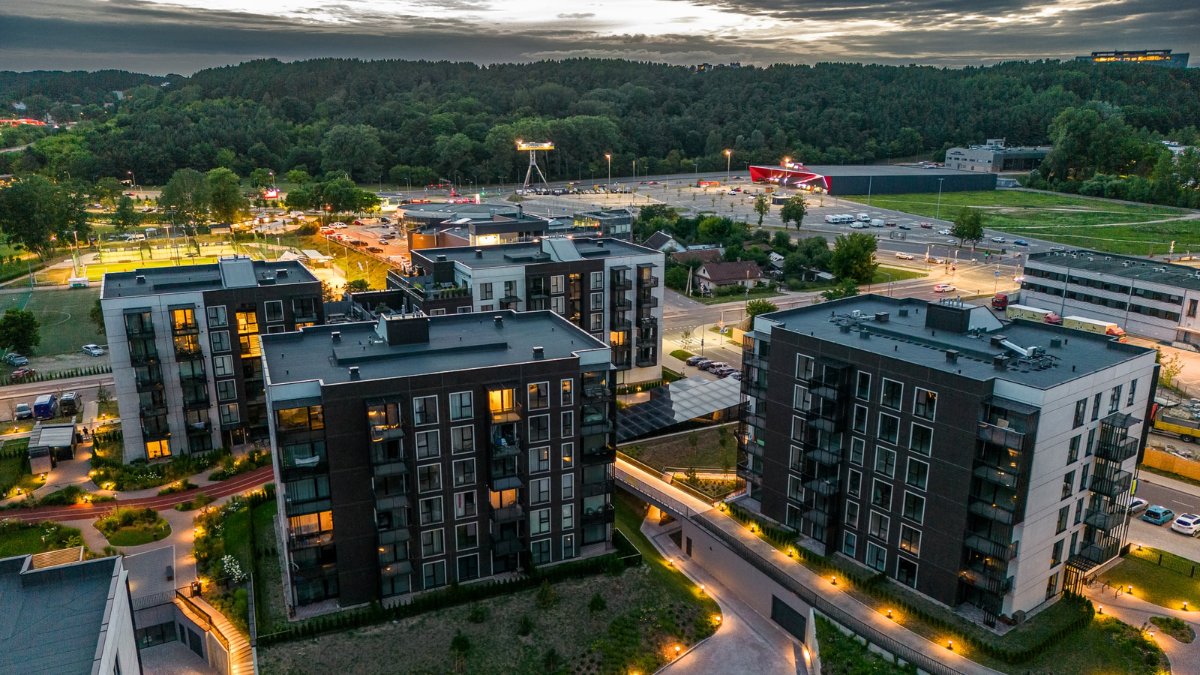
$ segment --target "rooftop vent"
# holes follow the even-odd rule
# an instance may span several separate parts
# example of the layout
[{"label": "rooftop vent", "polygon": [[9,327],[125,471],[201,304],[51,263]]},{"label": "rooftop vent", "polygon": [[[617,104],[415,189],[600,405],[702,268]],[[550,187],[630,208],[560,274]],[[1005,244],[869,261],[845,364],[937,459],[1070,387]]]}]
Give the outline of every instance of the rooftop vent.
[{"label": "rooftop vent", "polygon": [[909,314],[908,308],[900,308],[898,311],[898,315],[901,317],[907,317]]},{"label": "rooftop vent", "polygon": [[839,324],[840,332],[845,333],[849,333],[851,330],[851,326],[847,323]]},{"label": "rooftop vent", "polygon": [[351,380],[360,380],[360,372],[358,366],[350,366],[348,370],[349,370],[349,376]]},{"label": "rooftop vent", "polygon": [[340,331],[335,331],[331,332],[332,342],[341,342],[341,335]]},{"label": "rooftop vent", "polygon": [[1050,341],[1050,348],[1062,348],[1062,340],[1057,338],[1052,338]]},{"label": "rooftop vent", "polygon": [[447,258],[445,254],[438,254],[436,257],[437,262],[444,262],[448,259]]},{"label": "rooftop vent", "polygon": [[146,282],[146,277],[143,275],[137,275],[135,278],[135,282],[138,284],[145,284]]},{"label": "rooftop vent", "polygon": [[956,350],[950,349],[945,350],[946,361],[950,363],[957,363],[959,352]]},{"label": "rooftop vent", "polygon": [[992,336],[990,342],[991,346],[996,347],[1000,347],[1004,346],[1003,344],[1006,340],[1006,336],[997,334]]},{"label": "rooftop vent", "polygon": [[1001,354],[994,356],[993,361],[993,365],[994,369],[999,370],[1006,370],[1009,362],[1009,356]]},{"label": "rooftop vent", "polygon": [[533,357],[536,361],[544,358],[544,347],[540,346],[535,346],[532,351],[533,353]]},{"label": "rooftop vent", "polygon": [[477,258],[481,258],[483,257],[483,253],[482,249],[476,249],[475,252],[475,257]]},{"label": "rooftop vent", "polygon": [[870,337],[870,332],[864,328],[860,330],[859,334],[861,339],[869,339]]},{"label": "rooftop vent", "polygon": [[288,275],[288,269],[277,269],[276,274],[277,278],[286,278]]},{"label": "rooftop vent", "polygon": [[503,328],[503,317],[498,315],[494,317],[494,324],[496,328]]},{"label": "rooftop vent", "polygon": [[875,315],[875,321],[879,323],[887,323],[889,320],[889,312],[877,312]]}]

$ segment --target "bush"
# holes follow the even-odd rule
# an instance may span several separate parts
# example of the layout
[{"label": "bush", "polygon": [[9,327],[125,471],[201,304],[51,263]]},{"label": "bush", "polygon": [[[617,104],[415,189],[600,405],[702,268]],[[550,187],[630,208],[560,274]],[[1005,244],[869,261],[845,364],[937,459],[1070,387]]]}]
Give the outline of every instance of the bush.
[{"label": "bush", "polygon": [[532,632],[533,625],[528,616],[522,615],[518,622],[517,635],[522,637],[527,636]]},{"label": "bush", "polygon": [[602,596],[597,592],[592,597],[589,601],[588,606],[589,611],[594,614],[605,610],[607,606],[606,602]]},{"label": "bush", "polygon": [[538,590],[536,601],[537,606],[541,609],[549,609],[554,607],[559,601],[559,597],[554,587],[547,581],[543,581]]},{"label": "bush", "polygon": [[485,622],[489,617],[489,611],[485,606],[477,604],[473,604],[468,613],[467,618],[471,623],[480,624]]},{"label": "bush", "polygon": [[184,478],[158,491],[158,496],[164,496],[195,489],[197,486],[189,481],[188,479]]}]

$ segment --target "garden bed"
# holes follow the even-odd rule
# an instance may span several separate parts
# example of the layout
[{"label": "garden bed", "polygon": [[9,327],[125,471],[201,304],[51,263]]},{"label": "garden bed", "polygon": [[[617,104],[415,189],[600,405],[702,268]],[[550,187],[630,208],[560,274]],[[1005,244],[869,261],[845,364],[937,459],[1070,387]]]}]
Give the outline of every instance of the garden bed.
[{"label": "garden bed", "polygon": [[133,491],[157,487],[178,481],[199,473],[212,466],[228,454],[221,451],[213,451],[204,455],[183,455],[166,462],[150,464],[141,459],[127,464],[123,459],[123,437],[120,431],[96,433],[94,441],[90,475],[94,483],[103,489],[122,491]]},{"label": "garden bed", "polygon": [[619,448],[624,454],[660,471],[668,467],[685,468],[689,467],[719,469],[732,469],[736,460],[736,441],[733,428],[726,426],[699,429],[686,434],[675,435],[668,438],[644,440]]},{"label": "garden bed", "polygon": [[111,514],[97,520],[94,525],[114,547],[129,547],[143,545],[164,539],[171,534],[171,526],[152,509],[134,509],[117,507]]},{"label": "garden bed", "polygon": [[83,545],[80,529],[65,526],[54,522],[28,523],[12,520],[0,521],[0,558],[40,553]]},{"label": "garden bed", "polygon": [[45,484],[45,479],[31,474],[27,448],[29,440],[26,438],[7,441],[0,451],[0,499],[16,497],[29,493]]},{"label": "garden bed", "polygon": [[1155,616],[1150,619],[1151,623],[1157,627],[1163,632],[1176,640],[1183,643],[1190,643],[1194,641],[1195,637],[1195,632],[1189,624],[1183,620],[1176,617],[1169,617]]},{"label": "garden bed", "polygon": [[[1181,609],[1185,600],[1191,607],[1200,607],[1200,583],[1186,572],[1195,563],[1168,553],[1145,548],[1141,551],[1131,550],[1120,563],[1110,568],[1098,577],[1098,581],[1125,592],[1132,585],[1134,596],[1153,604],[1172,609]],[[1161,552],[1164,562],[1161,566],[1151,560],[1156,560]]]},{"label": "garden bed", "polygon": [[250,472],[271,463],[271,455],[269,451],[263,450],[254,450],[239,458],[234,458],[230,453],[221,457],[221,469],[210,474],[207,478],[212,481],[222,481],[241,474]]}]

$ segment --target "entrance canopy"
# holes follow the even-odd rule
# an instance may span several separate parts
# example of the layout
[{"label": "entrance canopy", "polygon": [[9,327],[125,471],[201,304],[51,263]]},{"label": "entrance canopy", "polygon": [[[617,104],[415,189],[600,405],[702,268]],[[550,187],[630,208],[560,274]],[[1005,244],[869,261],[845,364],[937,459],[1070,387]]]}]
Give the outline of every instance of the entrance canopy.
[{"label": "entrance canopy", "polygon": [[827,177],[809,170],[801,164],[792,162],[785,162],[779,166],[757,166],[753,165],[749,167],[751,179],[755,182],[766,182],[782,186],[819,188],[828,191],[830,184]]}]

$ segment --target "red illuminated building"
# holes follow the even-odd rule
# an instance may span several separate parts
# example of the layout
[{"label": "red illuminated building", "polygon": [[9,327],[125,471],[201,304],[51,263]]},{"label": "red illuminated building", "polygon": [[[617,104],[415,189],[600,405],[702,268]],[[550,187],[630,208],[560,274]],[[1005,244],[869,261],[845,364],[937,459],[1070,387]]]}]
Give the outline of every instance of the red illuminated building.
[{"label": "red illuminated building", "polygon": [[829,179],[825,176],[811,171],[802,164],[790,161],[790,157],[785,159],[779,166],[757,166],[751,165],[749,169],[751,178],[754,182],[764,182],[794,188],[814,188],[828,191],[830,186]]}]

